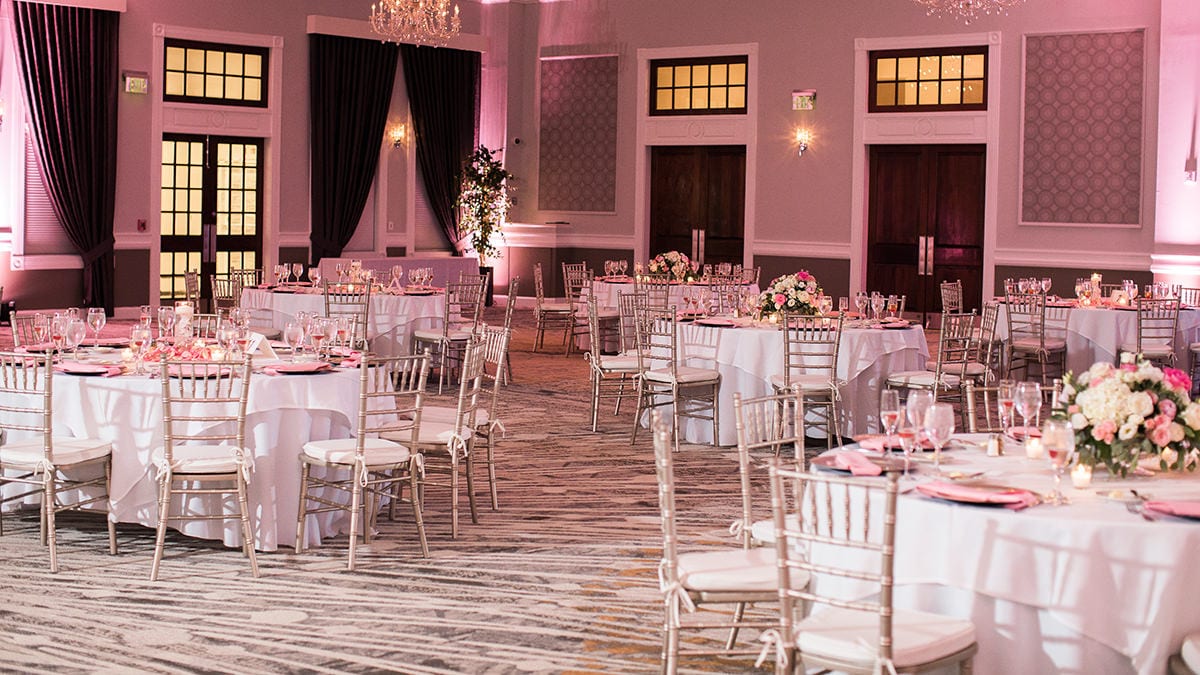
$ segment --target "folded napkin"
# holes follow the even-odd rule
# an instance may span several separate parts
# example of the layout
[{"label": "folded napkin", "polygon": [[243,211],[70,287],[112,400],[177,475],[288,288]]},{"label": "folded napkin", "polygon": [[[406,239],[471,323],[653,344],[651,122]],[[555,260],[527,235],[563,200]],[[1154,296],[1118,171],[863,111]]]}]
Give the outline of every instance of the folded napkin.
[{"label": "folded napkin", "polygon": [[1144,508],[1158,513],[1189,518],[1200,518],[1200,501],[1196,500],[1149,500],[1144,503]]},{"label": "folded napkin", "polygon": [[1035,494],[1027,490],[1012,488],[1001,488],[960,484],[937,481],[918,485],[916,490],[928,496],[962,502],[982,504],[999,504],[1013,510],[1018,510],[1038,504],[1040,500]]},{"label": "folded napkin", "polygon": [[871,461],[865,455],[853,450],[843,450],[835,455],[836,466],[841,469],[848,470],[855,476],[876,476],[882,474],[882,467]]},{"label": "folded napkin", "polygon": [[101,375],[105,377],[110,377],[120,375],[124,372],[120,365],[110,365],[82,363],[75,361],[62,361],[54,366],[55,371],[69,374],[92,375]]},{"label": "folded napkin", "polygon": [[270,375],[278,375],[284,373],[296,374],[298,373],[309,374],[323,372],[331,369],[332,366],[327,362],[319,361],[301,361],[292,363],[290,362],[281,363],[270,366],[264,368],[264,373]]},{"label": "folded napkin", "polygon": [[1021,426],[1010,427],[1008,435],[1018,440],[1023,440],[1030,437],[1035,437],[1040,438],[1042,434],[1040,430],[1035,427]]},{"label": "folded napkin", "polygon": [[[871,435],[863,437],[856,440],[861,448],[869,451],[882,452],[885,450],[903,450],[899,435],[894,435],[890,437],[883,435]],[[927,439],[922,439],[919,447],[923,450],[934,450],[934,445]]]}]

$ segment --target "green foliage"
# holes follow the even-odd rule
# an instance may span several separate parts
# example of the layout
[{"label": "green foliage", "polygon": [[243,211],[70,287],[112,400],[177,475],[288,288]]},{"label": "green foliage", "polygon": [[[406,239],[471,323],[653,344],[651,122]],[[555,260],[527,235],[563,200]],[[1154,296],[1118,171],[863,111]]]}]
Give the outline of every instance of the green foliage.
[{"label": "green foliage", "polygon": [[493,234],[502,233],[502,227],[512,202],[508,195],[508,181],[514,177],[505,170],[503,164],[487,147],[480,145],[466,160],[463,167],[459,195],[455,203],[460,213],[459,228],[467,237],[471,247],[479,256],[481,265],[486,265],[488,260],[499,257],[500,250],[493,238]]}]

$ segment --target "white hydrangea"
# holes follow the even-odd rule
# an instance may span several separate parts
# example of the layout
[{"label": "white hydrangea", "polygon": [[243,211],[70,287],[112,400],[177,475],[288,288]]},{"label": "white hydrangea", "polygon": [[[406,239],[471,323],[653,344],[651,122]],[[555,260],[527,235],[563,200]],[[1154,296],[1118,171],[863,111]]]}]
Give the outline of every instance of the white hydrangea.
[{"label": "white hydrangea", "polygon": [[1144,418],[1154,413],[1154,402],[1148,392],[1141,391],[1132,393],[1126,398],[1126,414],[1131,415],[1138,415]]}]

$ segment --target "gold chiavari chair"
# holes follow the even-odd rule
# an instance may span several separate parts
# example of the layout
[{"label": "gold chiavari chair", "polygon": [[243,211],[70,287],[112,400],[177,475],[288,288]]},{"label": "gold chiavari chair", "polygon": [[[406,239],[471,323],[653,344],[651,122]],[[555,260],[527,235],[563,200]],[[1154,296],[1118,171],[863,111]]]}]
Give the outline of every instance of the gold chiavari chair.
[{"label": "gold chiavari chair", "polygon": [[544,344],[544,338],[547,331],[563,330],[564,349],[569,338],[572,326],[572,312],[570,302],[546,299],[543,273],[541,263],[536,263],[534,269],[534,275],[536,298],[535,312],[536,328],[534,351],[541,349]]},{"label": "gold chiavari chair", "polygon": [[478,282],[448,283],[445,289],[445,298],[443,318],[440,328],[415,330],[413,336],[414,350],[430,349],[434,362],[439,371],[438,392],[440,396],[445,384],[450,381],[450,371],[455,370],[468,341],[479,325],[483,304],[482,287]]},{"label": "gold chiavari chair", "polygon": [[840,435],[841,408],[840,403],[840,389],[846,383],[838,377],[842,317],[830,318],[789,314],[785,312],[782,318],[781,329],[784,335],[783,373],[770,378],[776,394],[797,388],[809,412],[815,412],[826,433],[827,447],[832,449]]},{"label": "gold chiavari chair", "polygon": [[1138,355],[1161,366],[1173,366],[1176,358],[1175,354],[1176,336],[1181,301],[1177,298],[1139,298],[1134,301],[1137,312],[1137,334],[1134,342],[1122,344],[1121,351]]},{"label": "gold chiavari chair", "polygon": [[636,355],[622,354],[604,354],[602,347],[603,343],[597,299],[593,293],[587,300],[587,311],[589,331],[590,348],[585,357],[589,364],[591,391],[591,411],[592,431],[596,432],[598,428],[599,407],[601,399],[615,399],[614,415],[619,414],[621,401],[626,394],[627,385],[631,395],[636,388],[634,379],[639,372],[639,361]]},{"label": "gold chiavari chair", "polygon": [[1065,370],[1066,348],[1066,339],[1048,330],[1046,298],[1045,293],[1029,293],[1009,292],[1006,297],[1008,336],[1006,355],[1007,374],[1011,379],[1013,370],[1021,369],[1027,372],[1031,363],[1036,362],[1039,366],[1041,381],[1044,386],[1047,381],[1047,371],[1052,366],[1056,367],[1059,375]]},{"label": "gold chiavari chair", "polygon": [[372,288],[371,284],[343,284],[323,279],[323,289],[325,312],[327,318],[337,320],[342,319],[350,322],[350,334],[347,339],[350,348],[366,350],[368,343],[368,330],[370,315]]},{"label": "gold chiavari chair", "polygon": [[679,419],[682,417],[712,421],[714,445],[719,445],[719,392],[721,384],[721,373],[715,368],[706,368],[683,365],[680,356],[678,328],[674,306],[664,309],[638,306],[636,310],[638,372],[635,378],[638,394],[638,402],[630,444],[635,443],[643,412],[660,406],[671,406],[673,442],[677,450],[679,439]]}]

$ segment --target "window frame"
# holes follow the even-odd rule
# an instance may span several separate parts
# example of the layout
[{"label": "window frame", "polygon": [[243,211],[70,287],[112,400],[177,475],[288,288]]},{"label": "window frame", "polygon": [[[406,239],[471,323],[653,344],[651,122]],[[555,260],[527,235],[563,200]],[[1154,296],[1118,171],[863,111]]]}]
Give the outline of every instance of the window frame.
[{"label": "window frame", "polygon": [[[655,117],[686,116],[747,115],[750,98],[751,76],[748,54],[719,55],[654,59],[650,60],[648,66],[649,70],[648,77],[649,86],[648,105],[648,116]],[[742,107],[669,109],[665,111],[656,107],[657,94],[660,89],[657,85],[657,68],[668,67],[706,65],[720,65],[742,64],[746,70],[745,93]],[[677,87],[671,86],[672,92]],[[727,90],[730,85],[726,84]]]},{"label": "window frame", "polygon": [[[270,107],[269,97],[270,81],[270,48],[263,46],[216,42],[169,37],[164,37],[162,48],[163,67],[161,73],[163,79],[162,94],[162,102],[176,103],[231,106],[266,109]],[[201,49],[205,51],[219,51],[225,53],[239,53],[243,55],[257,55],[261,57],[260,84],[261,99],[257,100],[202,96],[193,96],[185,94],[168,94],[166,84],[168,72],[179,72],[168,69],[167,50],[173,47],[188,49]]]},{"label": "window frame", "polygon": [[[868,83],[867,100],[869,113],[945,112],[956,111],[987,111],[989,102],[988,93],[990,59],[988,44],[959,46],[874,50],[868,52]],[[881,105],[877,103],[878,59],[913,57],[959,55],[965,56],[977,54],[983,56],[982,102],[967,104],[945,104]],[[923,80],[929,82],[955,81],[943,80],[940,76],[935,80]],[[967,78],[959,78],[960,83]]]}]

